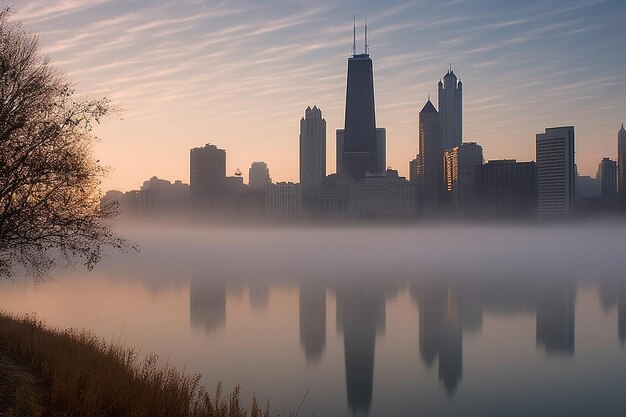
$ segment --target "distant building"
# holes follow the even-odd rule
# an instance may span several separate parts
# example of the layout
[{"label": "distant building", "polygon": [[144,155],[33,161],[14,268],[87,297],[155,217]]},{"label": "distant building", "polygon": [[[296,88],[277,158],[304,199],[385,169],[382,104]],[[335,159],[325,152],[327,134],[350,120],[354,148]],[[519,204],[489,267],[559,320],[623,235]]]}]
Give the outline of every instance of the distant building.
[{"label": "distant building", "polygon": [[225,178],[225,196],[231,196],[238,195],[244,192],[245,186],[243,180],[243,178],[240,174],[235,176],[230,176]]},{"label": "distant building", "polygon": [[332,216],[361,217],[375,217],[379,218],[392,217],[408,217],[414,215],[414,186],[403,177],[399,177],[397,171],[389,169],[383,174],[371,174],[360,180],[356,181],[344,174],[334,174],[327,177],[324,181],[320,202],[320,207],[323,214]]},{"label": "distant building", "polygon": [[601,193],[601,189],[600,182],[596,179],[590,176],[577,176],[576,185],[576,200],[595,198],[600,197]]},{"label": "distant building", "polygon": [[575,161],[574,126],[567,127],[549,128],[543,133],[536,135],[537,183],[537,212],[540,217],[569,215],[573,212],[575,195]]},{"label": "distant building", "polygon": [[620,130],[618,133],[618,185],[618,192],[625,196],[626,196],[626,129],[624,129],[623,123]]},{"label": "distant building", "polygon": [[438,99],[440,126],[441,141],[443,149],[451,149],[462,144],[462,84],[459,79],[457,83],[457,78],[451,68],[443,79],[443,83],[440,79],[438,86]]},{"label": "distant building", "polygon": [[303,207],[306,211],[310,212],[319,210],[319,200],[321,189],[322,180],[326,175],[326,122],[322,117],[321,110],[315,106],[311,109],[309,106],[305,111],[305,116],[301,119],[300,124],[299,150],[300,154],[300,179]]},{"label": "distant building", "polygon": [[409,217],[414,215],[415,206],[414,189],[410,182],[403,177],[399,177],[398,171],[389,169],[383,174],[370,175],[360,181],[356,181],[353,186],[352,203],[352,208],[355,215],[359,217]]},{"label": "distant building", "polygon": [[417,180],[418,174],[418,159],[416,156],[416,158],[409,161],[409,181],[413,183]]},{"label": "distant building", "polygon": [[417,157],[417,194],[416,209],[419,214],[431,215],[438,213],[443,190],[443,148],[441,142],[439,114],[435,108],[429,100],[420,112],[419,117],[419,153]]},{"label": "distant building", "polygon": [[203,147],[190,149],[190,191],[193,202],[197,204],[205,204],[211,202],[217,197],[222,195],[224,191],[226,172],[226,151],[218,148],[214,145],[208,144]]},{"label": "distant building", "polygon": [[617,163],[609,158],[603,158],[598,167],[596,178],[599,181],[601,190],[601,196],[604,198],[611,198],[615,196],[617,192]]},{"label": "distant building", "polygon": [[268,217],[277,218],[292,218],[300,216],[302,211],[301,190],[300,184],[296,184],[289,182],[280,182],[275,184],[271,184],[266,187],[266,197],[265,201],[266,207],[266,213]]},{"label": "distant building", "polygon": [[351,199],[352,199],[353,180],[346,174],[339,173],[327,176],[323,181],[322,189],[320,197],[320,212],[325,215],[330,216],[346,217],[352,215]]},{"label": "distant building", "polygon": [[253,162],[249,170],[249,185],[250,189],[259,191],[263,191],[267,186],[271,184],[271,178],[269,172],[268,165],[264,162]]},{"label": "distant building", "polygon": [[483,163],[483,150],[481,146],[474,142],[462,143],[462,144],[444,152],[444,162],[446,186],[450,204],[451,213],[454,215],[471,215],[475,211],[476,201],[476,174],[477,170]]},{"label": "distant building", "polygon": [[[370,174],[381,173],[385,172],[387,168],[386,163],[386,128],[376,128],[377,154],[377,167],[375,172],[370,172]],[[336,129],[336,155],[343,155],[344,137],[344,129]],[[336,173],[341,174],[345,174],[345,168],[343,165],[343,159],[337,156],[336,163]]]},{"label": "distant building", "polygon": [[492,160],[477,168],[476,175],[476,192],[477,204],[480,210],[485,216],[494,217],[524,217],[533,216],[536,211],[536,164],[532,162],[518,162],[514,160]]}]

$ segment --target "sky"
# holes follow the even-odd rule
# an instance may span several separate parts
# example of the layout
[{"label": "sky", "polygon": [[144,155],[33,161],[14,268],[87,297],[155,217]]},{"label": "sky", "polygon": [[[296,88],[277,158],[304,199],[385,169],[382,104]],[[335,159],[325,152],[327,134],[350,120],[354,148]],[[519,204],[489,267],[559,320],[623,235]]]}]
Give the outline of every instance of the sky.
[{"label": "sky", "polygon": [[211,143],[227,151],[227,176],[241,169],[247,182],[247,171],[252,161],[266,161],[274,181],[299,181],[298,154],[299,121],[307,106],[318,105],[327,123],[327,173],[335,173],[335,131],[344,125],[347,60],[351,54],[353,17],[356,13],[358,51],[363,50],[363,20],[367,16],[369,52],[373,61],[377,126],[387,128],[387,164],[407,176],[409,162],[418,151],[418,115],[430,93],[436,106],[437,81],[444,76],[450,63],[463,83],[463,141],[475,141],[483,146],[485,159],[535,160],[535,135],[550,126],[574,125],[576,129],[576,160],[580,175],[594,175],[602,157],[616,158],[617,132],[626,118],[626,49],[625,39],[626,3],[622,0],[534,0],[516,1],[488,0],[352,1],[160,0],[13,0],[14,16],[28,30],[40,35],[40,44],[54,66],[62,68],[82,94],[107,97],[124,110],[97,128],[96,156],[112,170],[103,183],[104,189],[136,190],[151,176],[189,182],[189,149]]}]

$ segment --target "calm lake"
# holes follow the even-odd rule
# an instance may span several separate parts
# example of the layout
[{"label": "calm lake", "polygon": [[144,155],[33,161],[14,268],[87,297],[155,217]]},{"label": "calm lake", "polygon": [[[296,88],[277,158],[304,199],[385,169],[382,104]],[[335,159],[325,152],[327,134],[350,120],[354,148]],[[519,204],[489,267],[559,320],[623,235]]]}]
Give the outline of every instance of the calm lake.
[{"label": "calm lake", "polygon": [[110,341],[139,347],[143,353],[156,352],[164,360],[191,373],[200,373],[210,392],[222,380],[226,391],[240,383],[246,403],[254,394],[262,402],[269,398],[273,415],[295,412],[304,397],[299,416],[340,417],[354,415],[385,416],[626,416],[626,224],[603,223],[572,226],[415,226],[332,228],[253,228],[133,227],[122,232],[141,247],[140,254],[109,254],[91,273],[80,268],[53,272],[51,281],[35,285],[25,277],[0,283],[0,308],[10,312],[35,313],[52,326],[85,328]]}]

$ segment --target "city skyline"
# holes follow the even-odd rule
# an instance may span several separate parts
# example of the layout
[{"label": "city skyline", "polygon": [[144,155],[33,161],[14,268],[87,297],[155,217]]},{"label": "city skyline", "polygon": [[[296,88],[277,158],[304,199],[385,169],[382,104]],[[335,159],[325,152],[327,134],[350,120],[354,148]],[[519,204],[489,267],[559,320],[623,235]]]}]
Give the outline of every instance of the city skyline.
[{"label": "city skyline", "polygon": [[[408,177],[408,161],[415,156],[418,144],[418,114],[429,93],[435,97],[437,83],[450,64],[464,83],[464,142],[477,141],[485,149],[485,160],[500,159],[534,160],[534,136],[548,126],[575,125],[577,134],[576,161],[581,175],[594,175],[602,157],[617,158],[615,134],[626,117],[626,79],[621,72],[626,54],[615,34],[626,14],[617,1],[580,1],[563,8],[555,2],[527,2],[522,5],[476,4],[461,1],[414,4],[406,2],[380,5],[361,1],[339,6],[324,2],[308,6],[290,3],[265,5],[243,2],[206,6],[200,2],[166,3],[125,3],[105,0],[88,3],[55,1],[45,3],[28,1],[16,8],[15,20],[22,20],[26,29],[40,34],[40,41],[52,64],[68,72],[81,92],[108,96],[125,110],[122,122],[112,118],[96,131],[102,141],[96,145],[96,156],[114,169],[102,188],[129,190],[151,176],[188,181],[188,150],[210,142],[228,151],[226,174],[231,176],[237,167],[246,172],[252,161],[264,160],[276,181],[298,180],[298,122],[306,106],[319,106],[327,121],[327,173],[334,172],[335,158],[332,140],[335,130],[344,127],[346,61],[352,42],[352,14],[357,13],[357,49],[363,51],[363,16],[368,15],[370,53],[374,62],[377,125],[387,127],[387,161],[400,174]],[[79,18],[82,23],[74,29],[66,24]]]}]

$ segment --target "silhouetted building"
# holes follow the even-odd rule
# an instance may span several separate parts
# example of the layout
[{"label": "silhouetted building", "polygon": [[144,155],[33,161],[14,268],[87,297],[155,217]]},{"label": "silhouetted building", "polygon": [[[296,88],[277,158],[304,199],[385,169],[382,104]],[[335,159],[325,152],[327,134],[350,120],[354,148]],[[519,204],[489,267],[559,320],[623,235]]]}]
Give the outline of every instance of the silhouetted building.
[{"label": "silhouetted building", "polygon": [[258,191],[264,191],[267,186],[272,183],[267,164],[264,162],[253,162],[249,170],[249,185],[250,189]]},{"label": "silhouetted building", "polygon": [[615,196],[617,192],[617,163],[609,158],[603,158],[598,167],[596,178],[600,183],[601,193],[602,198],[611,198]]},{"label": "silhouetted building", "polygon": [[[377,167],[376,171],[371,173],[383,173],[386,169],[386,128],[376,128],[377,152]],[[336,173],[342,174],[346,174],[344,165],[343,164],[343,159],[338,156],[343,155],[344,143],[344,129],[337,129],[336,132]]]},{"label": "silhouetted building", "polygon": [[203,147],[190,149],[190,192],[193,202],[199,204],[205,204],[211,202],[223,193],[226,174],[226,154],[225,150],[217,148],[215,145],[207,144]]},{"label": "silhouetted building", "polygon": [[300,287],[299,318],[300,327],[300,341],[308,362],[315,362],[319,361],[325,347],[326,337],[326,289],[323,285],[303,283]]},{"label": "silhouetted building", "polygon": [[524,217],[534,215],[536,210],[536,166],[534,162],[518,162],[514,160],[492,160],[477,168],[476,175],[476,196],[479,209],[485,216],[510,217]]},{"label": "silhouetted building", "polygon": [[321,110],[315,106],[311,109],[309,106],[305,111],[305,116],[301,119],[300,124],[299,150],[300,152],[300,181],[302,196],[302,204],[305,211],[314,212],[319,210],[319,200],[322,181],[326,175],[326,122],[322,117]]},{"label": "silhouetted building", "polygon": [[438,99],[440,126],[441,141],[443,149],[451,149],[461,145],[462,141],[462,84],[459,79],[457,83],[457,78],[451,68],[443,79],[443,83],[440,79],[438,86]]},{"label": "silhouetted building", "polygon": [[470,215],[474,213],[476,208],[476,178],[477,170],[483,163],[483,150],[481,146],[474,142],[468,142],[455,147],[444,152],[444,162],[446,186],[452,215]]},{"label": "silhouetted building", "polygon": [[409,161],[409,181],[413,183],[417,181],[418,173],[418,157],[416,157],[416,158]]},{"label": "silhouetted building", "polygon": [[544,133],[536,135],[537,183],[537,212],[540,217],[566,215],[572,213],[574,207],[575,191],[575,180],[576,176],[575,163],[574,126],[569,127],[547,128]]},{"label": "silhouetted building", "polygon": [[268,185],[266,188],[266,212],[269,217],[276,218],[289,218],[298,217],[301,213],[302,205],[300,184],[296,184],[289,182],[279,182],[279,183]]},{"label": "silhouetted building", "polygon": [[623,122],[621,128],[618,134],[618,192],[625,196],[626,196],[626,130],[624,128]]},{"label": "silhouetted building", "polygon": [[341,157],[346,174],[355,179],[365,178],[366,173],[377,173],[379,161],[376,132],[375,109],[372,61],[368,53],[367,48],[363,54],[356,54],[356,45],[353,45],[353,54],[348,61],[346,100],[343,151],[337,158]]},{"label": "silhouetted building", "polygon": [[419,153],[417,157],[417,176],[416,189],[417,196],[416,209],[419,214],[431,215],[438,212],[443,190],[443,148],[441,143],[439,114],[429,99],[419,114]]},{"label": "silhouetted building", "polygon": [[245,191],[245,186],[243,180],[243,178],[240,174],[235,176],[230,176],[225,178],[225,195],[230,196],[239,195]]}]

